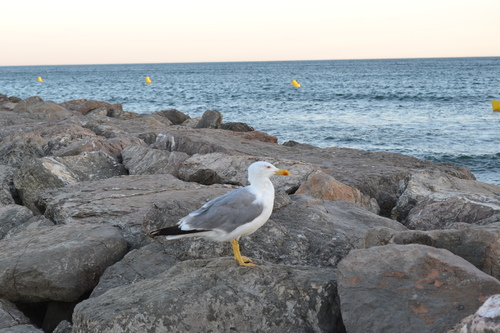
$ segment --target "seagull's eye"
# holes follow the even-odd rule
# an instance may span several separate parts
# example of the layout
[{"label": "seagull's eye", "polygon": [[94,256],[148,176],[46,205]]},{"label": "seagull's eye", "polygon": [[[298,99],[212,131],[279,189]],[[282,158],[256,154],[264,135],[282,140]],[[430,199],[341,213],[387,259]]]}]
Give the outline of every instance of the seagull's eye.
[{"label": "seagull's eye", "polygon": [[272,167],[270,166],[265,166],[269,169]]}]

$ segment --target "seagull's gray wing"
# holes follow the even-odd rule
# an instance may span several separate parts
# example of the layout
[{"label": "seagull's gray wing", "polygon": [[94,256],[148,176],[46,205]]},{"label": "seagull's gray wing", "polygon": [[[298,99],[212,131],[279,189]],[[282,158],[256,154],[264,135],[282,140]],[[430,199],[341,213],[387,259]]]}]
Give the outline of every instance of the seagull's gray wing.
[{"label": "seagull's gray wing", "polygon": [[228,233],[240,226],[252,221],[262,213],[264,208],[263,204],[258,204],[254,203],[256,197],[246,187],[234,190],[212,200],[199,209],[191,213],[180,221],[180,226],[182,230],[210,230],[217,229]]}]

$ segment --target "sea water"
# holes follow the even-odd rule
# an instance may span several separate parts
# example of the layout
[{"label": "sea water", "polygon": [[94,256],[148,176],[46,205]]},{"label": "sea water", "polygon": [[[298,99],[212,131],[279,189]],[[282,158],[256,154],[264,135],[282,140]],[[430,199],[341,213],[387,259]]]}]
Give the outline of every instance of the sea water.
[{"label": "sea water", "polygon": [[[470,168],[479,181],[500,185],[500,112],[492,112],[491,100],[500,100],[500,57],[455,58],[263,62],[143,64],[0,67],[0,94],[23,98],[36,96],[57,102],[83,98],[123,104],[124,110],[147,114],[155,111],[175,108],[193,117],[201,116],[205,110],[218,110],[223,114],[225,122],[236,121],[246,122],[256,129],[277,136],[280,142],[292,140],[322,147],[344,147],[364,150],[397,152],[440,163],[448,162]],[[297,88],[290,83],[296,79],[302,86]],[[151,77],[152,83],[145,83],[145,77]],[[36,81],[38,76],[43,77],[43,82]]]}]

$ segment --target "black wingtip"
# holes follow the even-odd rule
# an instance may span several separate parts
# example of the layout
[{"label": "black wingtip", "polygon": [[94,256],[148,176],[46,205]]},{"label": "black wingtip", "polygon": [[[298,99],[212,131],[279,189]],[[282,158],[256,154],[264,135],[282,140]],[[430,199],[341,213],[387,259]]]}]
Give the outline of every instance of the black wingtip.
[{"label": "black wingtip", "polygon": [[154,237],[157,236],[169,236],[182,235],[194,233],[198,233],[206,230],[182,230],[177,226],[171,226],[173,227],[169,227],[156,230],[151,232],[150,235]]}]

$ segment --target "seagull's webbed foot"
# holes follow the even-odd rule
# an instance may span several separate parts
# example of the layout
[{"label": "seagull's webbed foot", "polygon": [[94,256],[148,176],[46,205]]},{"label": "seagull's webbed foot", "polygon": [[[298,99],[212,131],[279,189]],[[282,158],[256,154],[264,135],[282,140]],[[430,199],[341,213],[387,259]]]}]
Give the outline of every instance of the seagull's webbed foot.
[{"label": "seagull's webbed foot", "polygon": [[238,241],[236,240],[231,241],[231,242],[234,254],[234,257],[237,262],[242,266],[256,266],[251,259],[241,255]]}]

